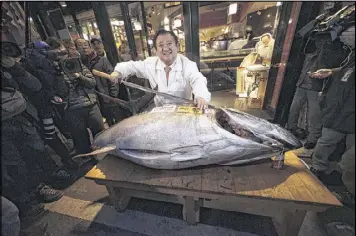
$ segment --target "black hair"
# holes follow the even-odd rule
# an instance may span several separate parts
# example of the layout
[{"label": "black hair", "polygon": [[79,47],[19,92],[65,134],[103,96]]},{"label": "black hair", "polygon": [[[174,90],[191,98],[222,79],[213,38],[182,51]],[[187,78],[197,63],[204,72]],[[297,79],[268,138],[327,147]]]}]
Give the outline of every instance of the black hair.
[{"label": "black hair", "polygon": [[60,48],[62,44],[60,40],[54,37],[49,37],[46,41],[46,42],[50,47],[54,49],[58,49]]},{"label": "black hair", "polygon": [[164,29],[159,29],[156,33],[153,39],[153,45],[155,49],[157,49],[156,45],[156,41],[159,35],[161,35],[170,34],[174,39],[177,46],[178,43],[178,38],[174,32],[172,31],[168,31]]}]

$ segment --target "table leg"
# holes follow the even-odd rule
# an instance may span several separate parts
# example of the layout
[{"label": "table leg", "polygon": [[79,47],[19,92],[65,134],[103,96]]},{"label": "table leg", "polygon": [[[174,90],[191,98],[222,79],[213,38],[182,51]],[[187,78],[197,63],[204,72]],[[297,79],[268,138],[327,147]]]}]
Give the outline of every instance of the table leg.
[{"label": "table leg", "polygon": [[198,201],[193,198],[195,197],[184,197],[183,212],[183,219],[189,224],[194,225],[198,223],[200,219],[200,206],[202,205],[202,201],[200,198]]},{"label": "table leg", "polygon": [[276,217],[272,217],[272,219],[276,229],[279,236],[298,236],[299,231],[304,220],[307,211],[303,211],[297,210],[292,212],[290,211],[286,211],[284,212],[280,215]]},{"label": "table leg", "polygon": [[114,206],[117,211],[121,212],[125,211],[130,201],[131,197],[124,192],[126,191],[119,188],[114,187],[106,186],[108,192],[111,200]]}]

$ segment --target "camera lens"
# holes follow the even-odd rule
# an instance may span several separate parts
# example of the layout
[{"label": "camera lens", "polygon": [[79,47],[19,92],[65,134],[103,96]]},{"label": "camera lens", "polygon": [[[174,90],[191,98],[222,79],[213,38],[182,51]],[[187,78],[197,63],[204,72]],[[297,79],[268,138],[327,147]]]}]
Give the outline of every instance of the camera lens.
[{"label": "camera lens", "polygon": [[68,61],[70,62],[66,62],[65,65],[66,69],[69,71],[74,71],[76,67],[75,63]]}]

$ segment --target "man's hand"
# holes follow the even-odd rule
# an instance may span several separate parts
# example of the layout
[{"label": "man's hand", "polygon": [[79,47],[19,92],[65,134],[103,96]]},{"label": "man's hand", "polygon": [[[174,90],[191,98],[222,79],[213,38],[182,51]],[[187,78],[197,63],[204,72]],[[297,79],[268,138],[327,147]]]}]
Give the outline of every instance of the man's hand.
[{"label": "man's hand", "polygon": [[120,83],[122,82],[122,78],[120,73],[115,71],[112,73],[111,72],[110,79],[111,81],[115,83]]},{"label": "man's hand", "polygon": [[58,97],[59,96],[54,96],[54,101],[58,103],[62,103],[63,102],[62,98]]},{"label": "man's hand", "polygon": [[313,73],[310,73],[310,77],[313,78],[323,79],[329,77],[332,73],[333,72],[329,69],[320,69],[315,72]]},{"label": "man's hand", "polygon": [[208,104],[206,100],[200,97],[196,97],[195,99],[195,103],[197,106],[198,107],[201,109],[206,109],[208,106]]}]

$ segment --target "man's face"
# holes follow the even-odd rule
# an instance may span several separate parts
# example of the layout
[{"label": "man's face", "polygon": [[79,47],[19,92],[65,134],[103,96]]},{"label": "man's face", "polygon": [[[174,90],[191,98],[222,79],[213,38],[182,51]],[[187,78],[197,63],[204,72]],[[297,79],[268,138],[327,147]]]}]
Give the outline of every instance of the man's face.
[{"label": "man's face", "polygon": [[79,50],[80,54],[87,56],[92,52],[92,50],[90,46],[88,41],[84,40],[81,40],[77,42],[78,52]]},{"label": "man's face", "polygon": [[340,36],[340,41],[346,45],[352,48],[353,50],[355,47],[355,27],[353,26],[344,31]]},{"label": "man's face", "polygon": [[104,50],[104,46],[101,42],[97,41],[94,41],[92,44],[94,50],[98,52],[103,52]]},{"label": "man's face", "polygon": [[265,46],[269,46],[268,45],[270,41],[270,38],[268,36],[264,36],[261,41],[262,41],[262,42]]},{"label": "man's face", "polygon": [[159,35],[156,40],[156,44],[157,50],[156,54],[160,59],[163,62],[167,65],[171,65],[175,60],[177,56],[178,50],[177,44],[175,41],[174,37],[169,34],[162,34],[164,35]]},{"label": "man's face", "polygon": [[68,48],[68,56],[71,57],[75,57],[79,56],[79,53],[74,45],[73,45],[69,47]]}]

